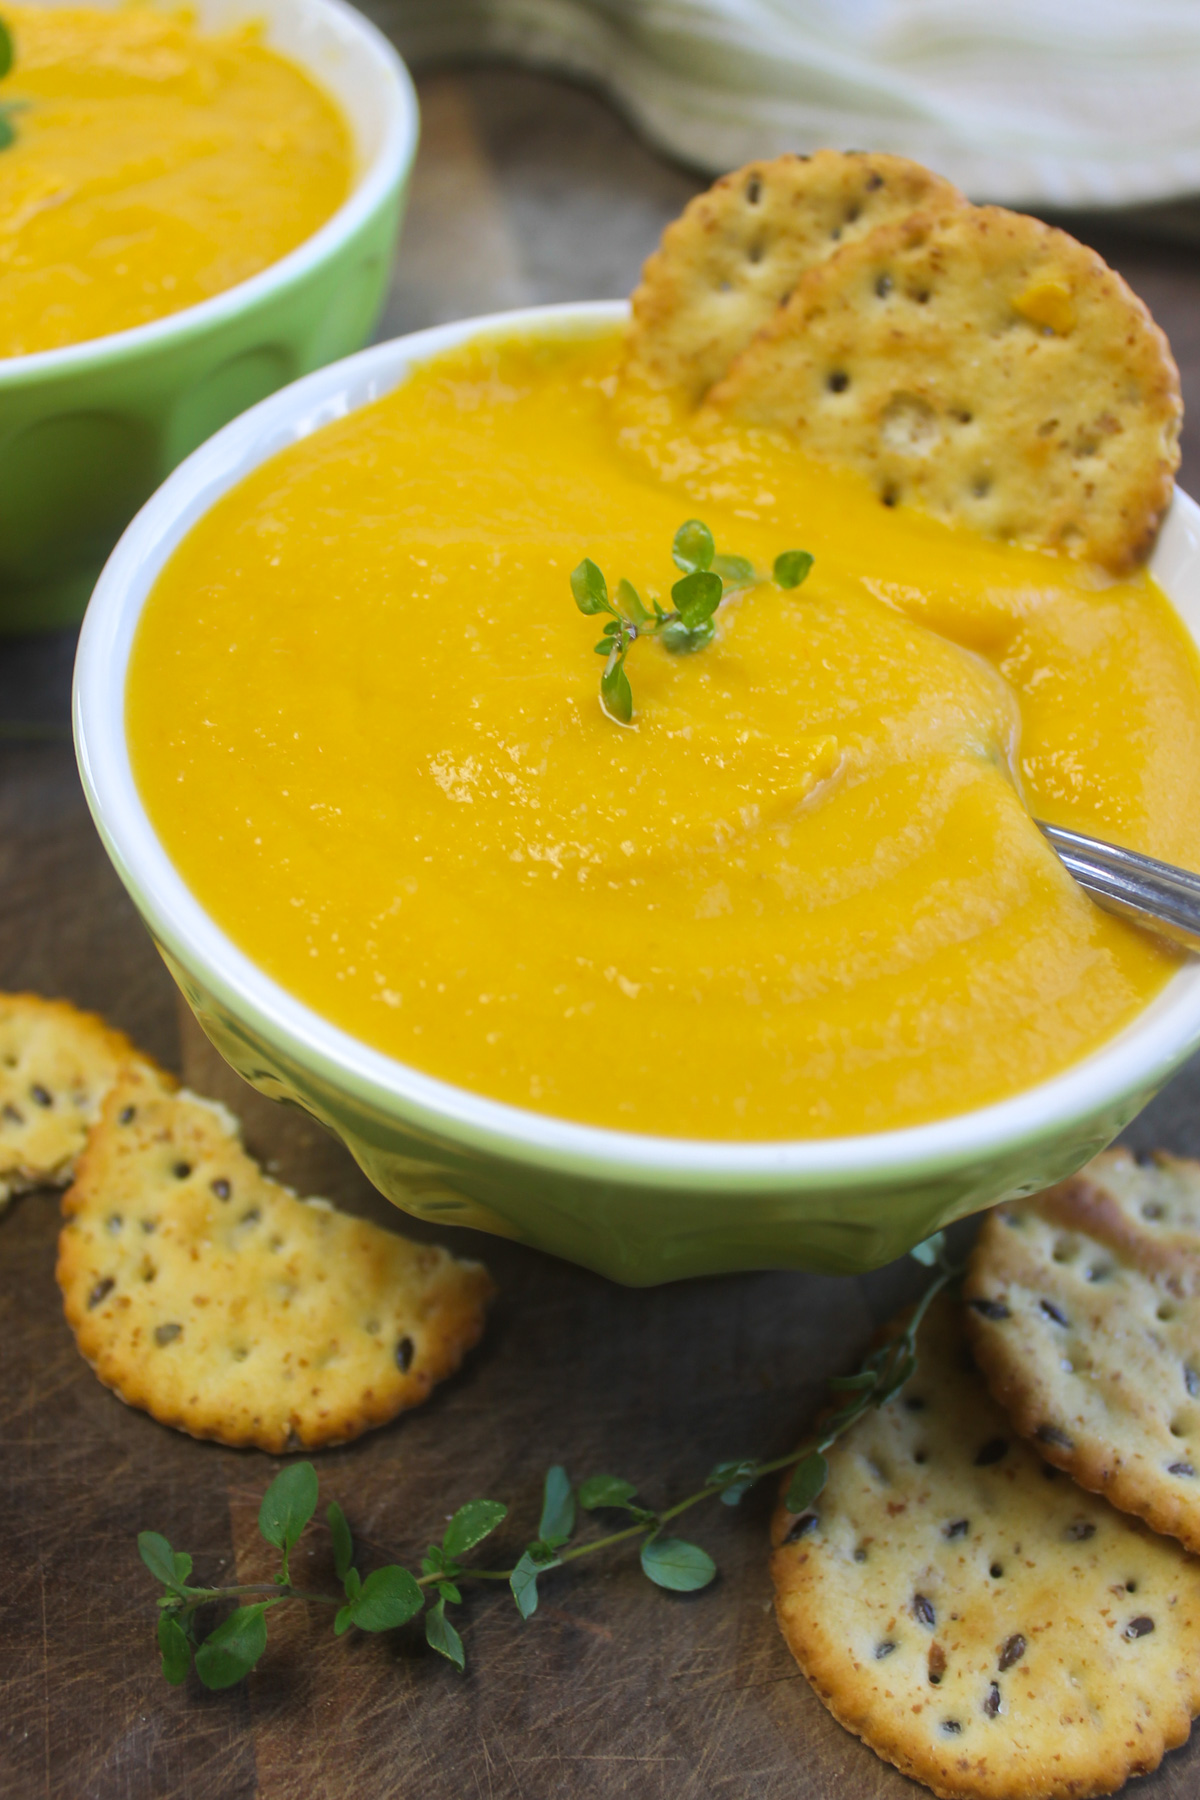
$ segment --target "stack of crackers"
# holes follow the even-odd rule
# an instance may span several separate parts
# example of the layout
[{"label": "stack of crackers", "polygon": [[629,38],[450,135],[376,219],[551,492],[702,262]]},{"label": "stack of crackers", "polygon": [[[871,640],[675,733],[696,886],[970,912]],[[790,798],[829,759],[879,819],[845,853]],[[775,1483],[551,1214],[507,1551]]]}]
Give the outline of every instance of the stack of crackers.
[{"label": "stack of crackers", "polygon": [[901,157],[827,150],[752,164],[721,179],[669,226],[634,295],[622,396],[666,395],[679,415],[777,432],[811,457],[865,475],[885,506],[907,503],[990,536],[1072,553],[1121,573],[1145,559],[1171,498],[1182,417],[1179,378],[1166,341],[1141,302],[1098,255],[1058,229],[1001,208],[972,206],[950,183]]},{"label": "stack of crackers", "polygon": [[130,1404],[191,1435],[278,1452],[344,1442],[423,1401],[480,1338],[493,1286],[483,1266],[343,1214],[322,1199],[303,1199],[267,1176],[241,1145],[238,1123],[223,1107],[183,1090],[121,1034],[65,1003],[19,994],[0,997],[0,1205],[21,1190],[67,1182],[57,1270],[66,1316],[82,1353],[105,1384]]},{"label": "stack of crackers", "polygon": [[830,1479],[815,1508],[796,1516],[780,1508],[773,1523],[773,1572],[781,1630],[802,1669],[833,1714],[881,1755],[943,1796],[1012,1800],[1108,1794],[1185,1740],[1200,1703],[1200,1434],[1200,1164],[1160,1158],[1147,1167],[1116,1151],[1040,1197],[996,1209],[985,1221],[969,1264],[962,1299],[936,1300],[919,1335],[917,1371],[897,1396],[853,1428],[829,1453]]}]

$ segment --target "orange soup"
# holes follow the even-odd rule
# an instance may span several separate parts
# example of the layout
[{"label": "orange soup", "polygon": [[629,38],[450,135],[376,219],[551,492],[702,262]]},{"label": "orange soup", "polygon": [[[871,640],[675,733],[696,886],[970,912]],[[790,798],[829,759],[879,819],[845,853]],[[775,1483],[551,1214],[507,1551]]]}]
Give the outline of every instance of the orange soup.
[{"label": "orange soup", "polygon": [[[612,418],[616,336],[470,347],[442,357],[388,397],[324,428],[266,463],[211,510],[175,553],[144,609],[130,668],[126,706],[136,781],[164,846],[203,906],[263,971],[337,1025],[414,1067],[485,1095],[559,1116],[648,1133],[760,1141],[877,1131],[943,1118],[1014,1094],[1090,1053],[1135,1016],[1177,966],[1157,940],[1099,911],[1065,873],[1032,821],[1037,815],[1200,867],[1200,690],[1196,656],[1180,622],[1149,576],[1110,581],[1067,559],[1000,545],[879,503],[865,482],[810,465],[767,435]],[[718,608],[714,641],[687,655],[642,640],[627,658],[636,707],[626,727],[600,707],[597,625],[578,611],[568,578],[584,557],[670,608],[672,537],[689,517],[705,521],[720,551],[750,559],[758,574]],[[778,552],[798,547],[816,558],[805,584],[788,589],[768,578]]]},{"label": "orange soup", "polygon": [[5,6],[0,14],[15,43],[15,64],[0,89],[16,137],[0,154],[0,357],[55,349],[140,325],[206,299],[263,270],[313,235],[350,192],[354,150],[339,107],[295,64],[266,46],[254,25],[212,36],[197,31],[189,13],[129,4],[118,8]]}]

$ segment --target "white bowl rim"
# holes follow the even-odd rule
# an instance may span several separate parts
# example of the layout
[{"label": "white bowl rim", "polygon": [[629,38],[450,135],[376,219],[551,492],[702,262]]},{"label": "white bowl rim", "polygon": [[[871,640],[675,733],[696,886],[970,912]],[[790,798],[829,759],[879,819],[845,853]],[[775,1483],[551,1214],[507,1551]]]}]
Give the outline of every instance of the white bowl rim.
[{"label": "white bowl rim", "polygon": [[[125,677],[130,646],[145,595],[177,543],[214,501],[275,451],[398,386],[407,369],[473,337],[592,333],[626,319],[626,301],[533,307],[440,325],[371,347],[285,387],[226,426],[178,467],[128,526],[100,577],[86,616],[77,653],[73,703],[77,757],[88,804],[110,855],[160,943],[185,967],[192,962],[222,1003],[358,1103],[402,1119],[418,1134],[486,1156],[588,1179],[669,1189],[776,1189],[912,1182],[965,1166],[979,1167],[1019,1145],[1061,1135],[1132,1095],[1151,1092],[1200,1039],[1200,960],[1186,963],[1138,1016],[1097,1050],[1046,1081],[998,1103],[923,1125],[841,1138],[744,1142],[657,1137],[563,1120],[481,1096],[416,1070],[340,1030],[267,976],[219,929],[188,889],[157,839],[136,789],[124,734]],[[1154,562],[1183,560],[1200,569],[1200,507],[1177,489]]]},{"label": "white bowl rim", "polygon": [[[346,0],[305,0],[315,13],[325,12],[337,20],[340,29],[357,38],[372,61],[386,98],[380,143],[345,200],[316,231],[287,254],[254,275],[202,301],[137,326],[49,350],[0,359],[0,386],[22,385],[36,378],[75,375],[92,366],[164,348],[175,338],[185,338],[220,325],[308,274],[355,234],[412,165],[419,136],[419,105],[411,76],[399,53],[381,31]],[[320,83],[319,70],[304,70]]]}]

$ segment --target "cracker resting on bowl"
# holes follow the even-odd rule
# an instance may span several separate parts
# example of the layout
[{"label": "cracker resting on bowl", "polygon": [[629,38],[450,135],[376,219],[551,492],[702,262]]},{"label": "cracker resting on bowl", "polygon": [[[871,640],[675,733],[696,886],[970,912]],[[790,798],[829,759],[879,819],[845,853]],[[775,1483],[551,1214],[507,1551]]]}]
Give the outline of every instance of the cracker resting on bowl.
[{"label": "cracker resting on bowl", "polygon": [[995,207],[965,207],[938,215],[918,214],[878,228],[811,271],[709,396],[714,414],[786,432],[809,457],[866,475],[885,504],[909,503],[947,522],[970,525],[988,536],[1071,552],[1120,574],[1147,556],[1171,499],[1182,413],[1178,373],[1165,338],[1141,302],[1097,254],[1042,222]]},{"label": "cracker resting on bowl", "polygon": [[237,1122],[223,1107],[134,1072],[112,1089],[66,1196],[56,1274],[79,1349],[105,1385],[164,1424],[234,1446],[254,1445],[272,1452],[344,1442],[422,1402],[479,1339],[493,1286],[483,1266],[335,1211],[326,1201],[304,1200],[265,1175],[240,1144]]},{"label": "cracker resting on bowl", "polygon": [[985,1221],[967,1270],[968,1327],[975,1354],[993,1395],[1043,1457],[1069,1472],[1076,1481],[1200,1552],[1200,1163],[1160,1156],[1144,1167],[1122,1150],[1097,1157],[1082,1173],[1035,1197],[999,1207]]},{"label": "cracker resting on bowl", "polygon": [[160,1074],[124,1034],[107,1026],[98,1016],[81,1011],[68,1002],[22,993],[0,995],[0,1212],[16,1194],[46,1185],[61,1185],[70,1180],[89,1127],[98,1118],[103,1099],[124,1068],[133,1065]]},{"label": "cracker resting on bowl", "polygon": [[830,1477],[813,1510],[795,1517],[781,1506],[772,1524],[772,1568],[780,1627],[803,1672],[839,1721],[907,1774],[954,1800],[1040,1800],[1108,1794],[1130,1776],[1156,1768],[1166,1750],[1185,1741],[1200,1700],[1200,1562],[1047,1467],[1016,1435],[970,1362],[959,1306],[945,1297],[934,1303],[920,1334],[917,1370],[899,1395],[852,1429],[828,1454]]},{"label": "cracker resting on bowl", "polygon": [[881,224],[920,209],[944,210],[967,204],[958,189],[921,166],[897,155],[822,150],[809,157],[790,155],[750,164],[722,178],[691,202],[667,228],[632,297],[626,376],[675,392],[688,406],[695,406],[787,298],[804,272]]}]

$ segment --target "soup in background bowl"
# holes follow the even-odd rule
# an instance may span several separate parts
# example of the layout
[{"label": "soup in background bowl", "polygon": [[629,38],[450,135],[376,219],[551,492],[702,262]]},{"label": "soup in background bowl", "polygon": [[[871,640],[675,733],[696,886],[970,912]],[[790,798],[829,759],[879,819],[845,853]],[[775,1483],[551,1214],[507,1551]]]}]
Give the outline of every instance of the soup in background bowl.
[{"label": "soup in background bowl", "polygon": [[[0,631],[40,629],[80,617],[101,562],[131,515],[170,469],[227,420],[284,384],[357,348],[367,338],[382,304],[417,138],[416,100],[402,63],[381,34],[342,0],[272,0],[251,9],[221,0],[204,0],[193,13],[201,47],[188,62],[187,42],[142,44],[143,58],[168,57],[185,87],[220,89],[221,57],[236,59],[240,39],[247,60],[246,103],[258,121],[253,203],[231,210],[226,252],[214,259],[205,246],[221,204],[163,151],[161,173],[146,167],[147,196],[180,205],[178,269],[170,267],[165,222],[135,213],[125,220],[102,180],[96,186],[94,220],[85,204],[76,246],[55,236],[61,221],[38,212],[39,182],[71,186],[71,107],[55,99],[56,85],[70,87],[81,130],[88,104],[97,110],[95,163],[111,162],[114,181],[137,175],[138,106],[154,104],[129,71],[130,103],[119,108],[121,143],[113,142],[111,87],[125,79],[115,50],[89,102],[85,76],[54,70],[49,35],[29,23],[43,8],[11,8],[17,61],[0,94],[29,104],[12,115],[18,138],[0,169],[17,186],[14,226],[29,212],[30,241],[13,246],[7,343],[23,353],[0,356]],[[264,197],[273,160],[271,108],[280,112],[277,135],[308,109],[330,142],[314,163],[309,201],[283,183],[274,231],[265,246],[238,245],[238,229]],[[94,223],[97,239],[93,300],[69,305],[60,270],[50,307],[39,303],[39,256],[70,262]],[[232,89],[224,113],[209,120],[198,99],[182,129],[219,158],[220,139],[240,134]],[[104,60],[87,15],[64,10],[79,20],[79,61]],[[181,284],[183,304],[163,285]],[[147,34],[163,30],[150,13]],[[199,226],[189,236],[188,208]]]},{"label": "soup in background bowl", "polygon": [[[791,1136],[786,1105],[771,1119],[707,1132],[686,1107],[634,1115],[635,1129],[621,1129],[622,1050],[585,1071],[610,1110],[561,1118],[484,1077],[454,1081],[434,1058],[390,1056],[370,1029],[347,1029],[336,1007],[313,1005],[301,982],[267,972],[271,947],[246,955],[246,930],[229,922],[177,847],[175,859],[150,818],[165,816],[142,741],[131,761],[124,700],[133,640],[154,647],[155,611],[173,576],[222,514],[221,498],[285,446],[403,383],[411,372],[454,346],[599,341],[625,316],[620,305],[552,309],[442,328],[368,352],[265,403],[191,458],[138,517],[103,575],[81,641],[75,706],[81,767],[95,818],[118,867],[206,1031],[238,1071],[263,1091],[302,1105],[343,1137],[372,1180],[409,1211],[499,1230],[631,1282],[763,1265],[861,1269],[897,1254],[952,1217],[1066,1176],[1113,1137],[1200,1038],[1200,989],[1193,966],[1179,967],[1126,927],[1110,927],[1138,973],[1096,1039],[1033,1071],[1027,1086],[969,1089],[920,1112],[855,1110],[851,1079],[846,1109],[823,1130],[798,1104]],[[1151,569],[1175,608],[1163,628],[1180,639],[1176,660],[1191,667],[1179,620],[1194,637],[1191,594],[1200,595],[1193,506],[1178,496]],[[697,654],[664,671],[638,664],[647,709],[670,706],[669,682],[718,679]],[[686,1029],[658,1060],[664,1087],[713,1078]],[[997,712],[985,676],[956,650],[946,679],[975,693],[962,716],[971,729]],[[991,804],[1012,810],[1020,805],[987,742],[969,744]],[[421,671],[419,648],[404,660],[384,642],[379,663],[395,679],[397,707]],[[267,743],[280,710],[266,680],[252,731]],[[565,583],[572,561],[590,546],[563,542],[563,619],[579,628]],[[762,557],[761,528],[744,524],[752,543],[720,545]],[[870,617],[881,630],[904,615],[879,601]],[[281,870],[275,915],[282,938],[289,897]],[[252,851],[238,839],[229,843],[230,869],[243,868]],[[167,686],[173,678],[162,642],[152,652]],[[228,790],[230,819],[242,806],[236,774]],[[547,676],[541,666],[527,675],[530,698]],[[333,684],[330,705],[344,708],[347,693]],[[972,539],[955,536],[954,548],[969,557]],[[697,778],[695,811],[709,825]],[[129,702],[137,726],[137,669]],[[503,945],[505,914],[499,911],[494,934]],[[134,776],[140,760],[148,809]],[[605,733],[621,728],[596,713]],[[995,1022],[981,998],[981,1024]]]}]

